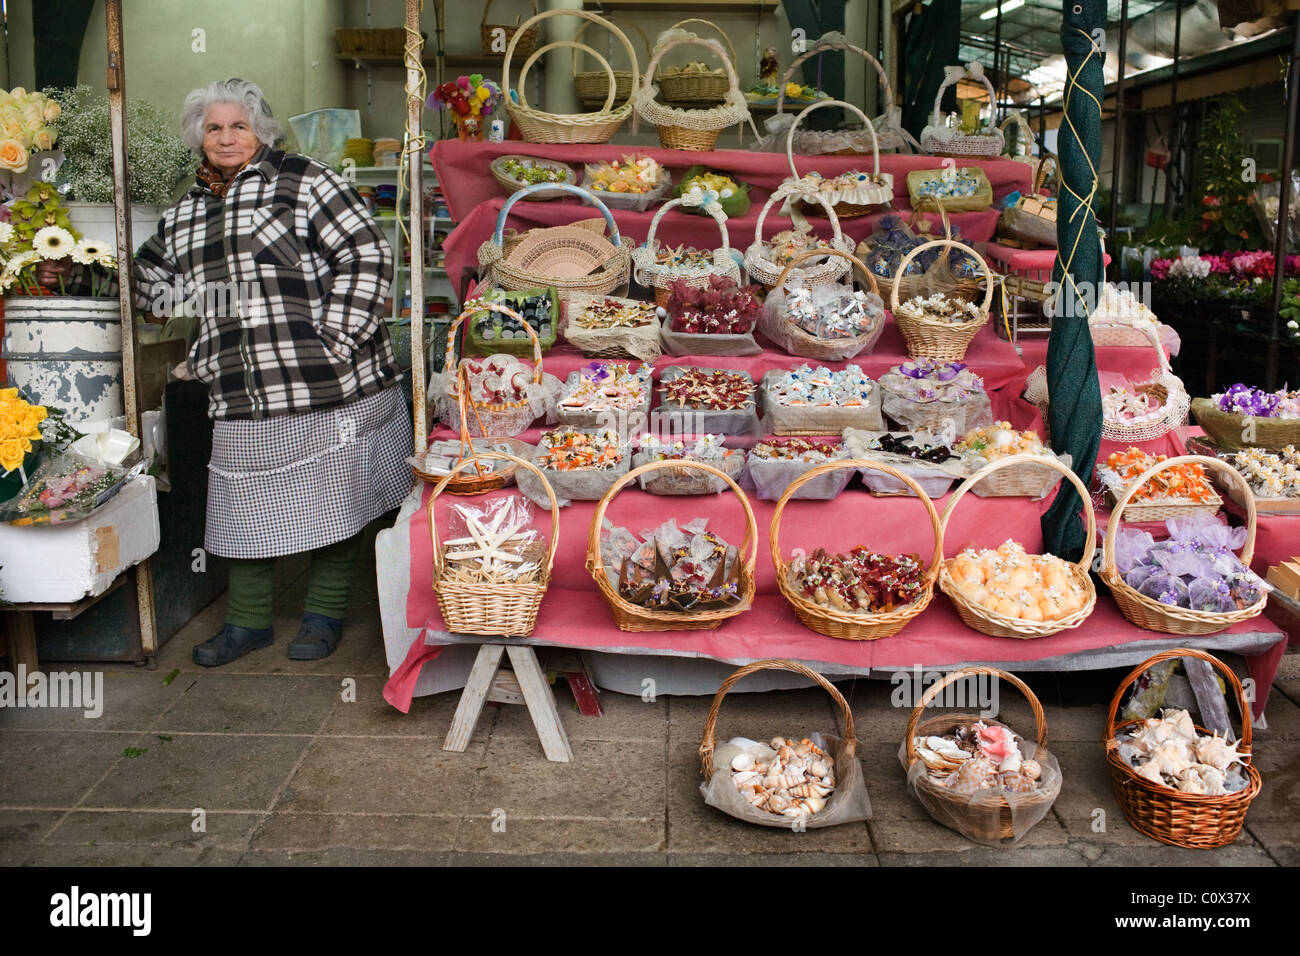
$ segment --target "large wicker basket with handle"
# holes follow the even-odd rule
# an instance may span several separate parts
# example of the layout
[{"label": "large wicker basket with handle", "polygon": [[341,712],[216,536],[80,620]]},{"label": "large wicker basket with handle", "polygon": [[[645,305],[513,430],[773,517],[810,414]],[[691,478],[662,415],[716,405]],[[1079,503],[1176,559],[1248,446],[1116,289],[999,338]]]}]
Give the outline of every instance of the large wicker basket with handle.
[{"label": "large wicker basket with handle", "polygon": [[[428,522],[433,554],[433,585],[445,625],[450,632],[498,636],[529,636],[534,629],[539,608],[550,581],[558,540],[558,506],[552,489],[539,469],[526,459],[494,452],[486,452],[463,460],[434,488],[428,503]],[[436,517],[436,500],[460,472],[472,465],[477,468],[480,458],[508,460],[516,469],[521,468],[536,472],[550,501],[551,525],[550,539],[535,583],[473,583],[451,580],[445,557],[445,548],[439,541]]]},{"label": "large wicker basket with handle", "polygon": [[989,92],[991,108],[996,111],[997,95],[979,63],[972,63],[969,67],[951,66],[945,68],[945,79],[936,93],[930,124],[923,130],[920,143],[923,150],[933,155],[963,158],[998,158],[1006,143],[1002,131],[996,126],[989,126],[984,133],[966,134],[944,126],[941,114],[941,102],[946,89],[966,77],[980,81]]},{"label": "large wicker basket with handle", "polygon": [[[509,196],[499,212],[493,236],[479,247],[478,260],[481,267],[487,270],[492,281],[506,290],[515,290],[554,286],[562,301],[566,301],[569,294],[580,292],[601,295],[610,293],[627,283],[630,275],[632,240],[620,235],[610,211],[598,197],[580,187],[564,183],[555,183],[527,187]],[[510,210],[517,201],[527,198],[534,190],[561,191],[576,195],[599,210],[609,231],[609,240],[617,252],[585,276],[558,276],[548,270],[548,257],[562,254],[562,249],[535,248],[528,261],[510,261],[504,235],[505,224]],[[576,241],[580,233],[587,230],[557,235],[557,244]]]},{"label": "large wicker basket with handle", "polygon": [[[652,219],[645,244],[632,252],[634,276],[639,284],[654,288],[656,304],[667,307],[673,283],[684,279],[691,287],[705,289],[710,286],[710,277],[715,275],[732,280],[738,286],[742,284],[740,268],[732,254],[726,222],[727,218],[716,201],[701,203],[699,193],[688,193],[662,205]],[[721,237],[721,245],[712,250],[712,267],[670,265],[657,262],[659,244],[656,235],[660,221],[669,210],[678,206],[703,208],[717,223]]]},{"label": "large wicker basket with handle", "polygon": [[[795,201],[804,194],[799,184],[786,181],[770,195],[760,212],[756,222],[754,240],[744,254],[744,264],[749,277],[770,289],[786,274],[787,263],[776,260],[770,242],[763,237],[764,225],[769,214],[776,204],[785,200]],[[798,268],[791,276],[806,286],[824,282],[838,281],[851,269],[851,262],[832,256],[828,262]],[[818,194],[812,197],[823,206],[830,221],[833,235],[829,247],[845,252],[852,252],[851,242],[844,237],[839,221],[829,200]]]},{"label": "large wicker basket with handle", "polygon": [[[749,120],[750,114],[734,68],[718,41],[674,29],[661,34],[646,70],[643,82],[631,95],[631,101],[638,117],[656,126],[661,146],[666,149],[709,151],[715,148],[720,133],[730,126]],[[685,45],[704,46],[722,58],[727,84],[722,103],[702,109],[687,109],[655,100],[660,88],[654,82],[654,71],[662,56],[670,50]]]},{"label": "large wicker basket with handle", "polygon": [[1087,532],[1082,556],[1078,562],[1069,566],[1073,582],[1083,589],[1085,596],[1083,605],[1070,614],[1052,621],[1033,621],[1000,613],[977,604],[966,595],[953,578],[952,567],[959,558],[945,560],[938,577],[939,587],[952,601],[963,622],[973,629],[990,636],[1026,639],[1043,637],[1080,626],[1091,613],[1096,603],[1096,590],[1089,574],[1096,543],[1096,518],[1088,489],[1072,470],[1056,459],[1022,455],[1011,455],[996,460],[980,469],[965,480],[949,498],[941,519],[941,526],[945,536],[952,513],[962,497],[978,482],[991,473],[1008,468],[1017,468],[1029,464],[1058,470],[1074,487],[1083,501]]},{"label": "large wicker basket with handle", "polygon": [[[1137,665],[1123,680],[1111,700],[1102,740],[1115,798],[1129,824],[1143,834],[1167,844],[1193,849],[1217,848],[1231,843],[1240,835],[1249,806],[1262,789],[1262,780],[1252,758],[1252,721],[1247,700],[1241,684],[1233,670],[1213,655],[1192,648],[1179,648],[1162,652]],[[1248,781],[1244,790],[1220,795],[1192,794],[1143,778],[1120,754],[1116,735],[1133,729],[1140,721],[1134,720],[1116,724],[1116,718],[1124,694],[1152,665],[1182,658],[1193,658],[1208,662],[1218,670],[1229,687],[1241,717],[1242,732],[1237,752],[1242,757]],[[1198,733],[1209,735],[1210,731],[1196,724]]]},{"label": "large wicker basket with handle", "polygon": [[[778,334],[781,340],[780,344],[791,354],[821,361],[842,361],[870,351],[875,345],[883,331],[884,325],[882,301],[881,321],[862,335],[851,338],[825,338],[812,334],[801,327],[787,315],[776,317],[775,321],[780,323]],[[792,270],[803,260],[820,256],[843,257],[865,275],[873,295],[880,298],[880,290],[875,278],[857,257],[840,249],[808,250],[795,257],[783,270],[770,294],[784,294],[784,284]],[[849,291],[853,286],[854,272],[850,268],[845,277]],[[774,430],[774,434],[787,434],[779,430]]]},{"label": "large wicker basket with handle", "polygon": [[[1300,445],[1300,419],[1287,419],[1244,415],[1240,413],[1223,411],[1212,398],[1199,397],[1191,400],[1190,407],[1196,422],[1221,448],[1234,451],[1252,447],[1259,447],[1273,453],[1279,453],[1288,445]],[[1249,441],[1245,440],[1247,435],[1251,436]]]},{"label": "large wicker basket with handle", "polygon": [[672,72],[654,77],[665,102],[688,107],[705,107],[725,102],[729,88],[726,65],[730,64],[733,69],[737,61],[736,52],[728,34],[710,20],[698,18],[690,18],[676,22],[668,31],[678,30],[689,24],[699,24],[711,27],[726,46],[725,54],[720,48],[713,50],[725,64],[723,73]]},{"label": "large wicker basket with handle", "polygon": [[[517,32],[511,40],[503,63],[502,86],[507,112],[518,127],[525,141],[535,143],[607,143],[632,112],[631,99],[638,85],[638,79],[634,74],[629,101],[615,107],[616,86],[614,72],[604,57],[591,47],[571,41],[557,41],[538,49],[527,57],[519,74],[517,88],[511,85],[511,62],[521,35]],[[531,106],[527,102],[524,86],[526,74],[538,57],[552,49],[567,46],[588,54],[602,64],[609,78],[608,93],[603,106],[598,111],[576,114],[552,114]],[[606,28],[620,40],[635,70],[637,60],[635,51],[625,34],[611,22],[585,10],[569,9],[555,9],[536,14],[522,26],[521,31],[553,16],[576,16]]]},{"label": "large wicker basket with handle", "polygon": [[[959,361],[964,358],[967,348],[988,319],[995,286],[993,274],[984,258],[969,245],[950,239],[940,239],[921,244],[906,253],[900,262],[898,272],[890,296],[890,310],[898,327],[906,342],[909,355],[914,358],[930,358],[943,361]],[[979,306],[979,318],[962,323],[950,323],[926,317],[918,317],[900,314],[899,279],[906,275],[907,265],[920,253],[933,248],[959,250],[973,258],[984,272],[985,286],[983,301]]]},{"label": "large wicker basket with handle", "polygon": [[[467,389],[467,381],[462,383],[456,345],[460,326],[472,316],[486,309],[500,313],[519,322],[528,334],[533,344],[533,384],[540,384],[542,380],[542,354],[540,341],[529,323],[513,309],[499,303],[484,302],[475,304],[461,313],[447,330],[446,368],[453,373],[448,382],[448,395],[461,406],[462,400],[473,409],[478,434],[471,437],[512,437],[526,430],[536,418],[530,402],[526,399],[510,403],[492,404],[475,402]],[[468,431],[468,425],[462,410],[461,417],[463,427]]]},{"label": "large wicker basket with handle", "polygon": [[[517,53],[522,56],[527,56],[536,49],[541,29],[538,25],[525,25],[521,30],[520,17],[516,17],[514,24],[489,23],[488,19],[494,0],[485,0],[480,27],[480,39],[483,54],[489,56],[500,55],[504,50],[497,45],[499,39],[503,39],[513,50],[517,41]],[[534,20],[538,13],[537,0],[529,0]],[[533,19],[529,19],[528,24],[533,24]]]},{"label": "large wicker basket with handle", "polygon": [[[751,504],[739,485],[724,472],[700,461],[682,459],[653,461],[631,470],[612,485],[596,507],[589,530],[586,566],[611,609],[616,624],[622,631],[641,632],[716,629],[724,621],[750,609],[755,593],[755,572],[757,549],[757,526]],[[620,595],[616,584],[611,582],[600,551],[600,536],[606,511],[616,495],[643,475],[658,471],[670,471],[679,473],[684,470],[697,470],[723,481],[742,506],[746,521],[745,537],[738,549],[739,571],[739,602],[724,608],[699,611],[676,611],[651,609],[629,603]]]},{"label": "large wicker basket with handle", "polygon": [[851,155],[864,154],[869,150],[877,152],[893,152],[916,147],[916,142],[901,126],[901,109],[897,106],[887,72],[877,58],[862,48],[849,43],[842,33],[829,33],[823,35],[814,46],[792,61],[779,85],[777,103],[777,116],[784,114],[785,90],[796,69],[810,58],[835,50],[855,53],[868,61],[875,69],[879,82],[880,98],[884,105],[884,125],[878,130],[873,128],[868,139],[867,130],[801,131],[794,138],[795,152],[804,155]]},{"label": "large wicker basket with handle", "polygon": [[[589,109],[599,108],[608,101],[611,70],[579,71],[579,48],[575,46],[572,52],[572,66],[575,90],[582,105]],[[619,107],[627,103],[637,76],[637,64],[635,60],[631,62],[632,70],[612,70],[615,93],[612,106]],[[650,53],[649,41],[643,29],[634,22],[630,24],[640,37],[648,60]],[[573,38],[576,44],[580,41],[590,21],[584,21]]]},{"label": "large wicker basket with handle", "polygon": [[[913,708],[906,728],[903,746],[909,779],[913,778],[916,797],[936,821],[974,840],[990,843],[1018,839],[1050,810],[1061,789],[1061,777],[1057,772],[1048,779],[1046,772],[1049,758],[1045,712],[1037,697],[1023,681],[1008,672],[989,666],[970,666],[951,672],[928,688]],[[962,679],[987,675],[1009,682],[1019,690],[1029,702],[1036,726],[1036,746],[1031,757],[1043,766],[1045,773],[1042,786],[1030,792],[1007,795],[1000,787],[975,797],[952,790],[921,768],[913,769],[920,759],[915,743],[916,737],[943,736],[981,719],[988,726],[1008,726],[997,720],[972,714],[943,714],[921,720],[922,714],[933,705],[945,688]]]},{"label": "large wicker basket with handle", "polygon": [[[793,607],[798,618],[806,627],[825,636],[850,640],[874,640],[892,636],[928,607],[933,595],[933,586],[943,556],[943,542],[939,516],[930,498],[912,478],[883,463],[862,459],[848,459],[822,464],[800,476],[787,487],[774,509],[769,538],[770,550],[780,593]],[[801,595],[789,580],[789,567],[783,556],[779,538],[781,518],[787,504],[802,485],[820,476],[842,469],[864,469],[882,472],[903,483],[921,500],[930,521],[934,542],[934,548],[921,580],[921,590],[913,602],[891,610],[873,613],[858,613],[820,606]]]},{"label": "large wicker basket with handle", "polygon": [[[829,107],[842,107],[856,114],[862,119],[871,138],[873,168],[870,176],[853,189],[836,191],[832,196],[835,214],[841,219],[854,218],[890,206],[894,195],[894,179],[892,174],[880,174],[879,151],[874,124],[859,108],[847,102],[832,99],[817,102],[805,108],[796,116],[787,133],[786,142],[786,151],[793,181],[802,181],[811,185],[818,181],[814,178],[802,179],[797,169],[793,150],[796,131],[800,122],[814,110]],[[816,212],[816,206],[804,205],[804,212]]]},{"label": "large wicker basket with handle", "polygon": [[1149,630],[1178,635],[1202,635],[1218,633],[1231,625],[1252,619],[1262,613],[1268,601],[1267,593],[1262,590],[1257,602],[1248,607],[1225,613],[1202,611],[1165,604],[1143,594],[1126,583],[1116,565],[1115,553],[1116,539],[1125,510],[1137,491],[1154,476],[1169,468],[1188,463],[1201,464],[1208,472],[1216,472],[1238,491],[1236,498],[1246,509],[1247,535],[1240,554],[1242,564],[1249,567],[1253,554],[1257,525],[1255,497],[1248,484],[1239,472],[1220,459],[1200,456],[1181,456],[1164,460],[1149,469],[1130,484],[1111,512],[1104,543],[1101,576],[1124,616],[1133,624]]}]

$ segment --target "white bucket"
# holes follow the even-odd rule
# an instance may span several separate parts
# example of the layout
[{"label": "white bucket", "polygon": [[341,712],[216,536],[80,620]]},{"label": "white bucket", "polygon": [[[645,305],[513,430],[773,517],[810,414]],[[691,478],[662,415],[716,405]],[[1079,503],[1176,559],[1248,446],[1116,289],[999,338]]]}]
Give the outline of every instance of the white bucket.
[{"label": "white bucket", "polygon": [[120,306],[117,299],[50,296],[14,296],[5,298],[3,353],[7,366],[9,383],[32,403],[62,409],[69,424],[106,419],[123,415]]},{"label": "white bucket", "polygon": [[[102,241],[110,248],[113,255],[117,255],[116,238],[115,207],[111,204],[71,202],[65,204],[71,225],[86,237]],[[130,208],[133,246],[136,252],[156,231],[165,207],[153,205],[132,204]]]}]

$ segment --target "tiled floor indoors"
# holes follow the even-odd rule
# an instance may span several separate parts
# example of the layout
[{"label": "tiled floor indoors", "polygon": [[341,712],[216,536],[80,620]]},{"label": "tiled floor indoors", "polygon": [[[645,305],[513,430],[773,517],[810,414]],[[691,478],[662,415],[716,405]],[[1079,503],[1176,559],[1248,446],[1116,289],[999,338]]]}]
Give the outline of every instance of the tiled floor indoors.
[{"label": "tiled floor indoors", "polygon": [[[408,715],[396,713],[379,695],[386,673],[372,566],[360,571],[348,630],[336,654],[323,662],[301,663],[286,659],[305,587],[301,562],[279,562],[276,644],[223,668],[208,671],[190,663],[190,647],[214,633],[225,611],[222,598],[163,647],[155,672],[123,664],[105,667],[105,709],[97,721],[66,710],[0,710],[0,865],[184,865],[568,863],[671,865],[724,864],[908,865],[1300,865],[1300,657],[1289,655],[1267,704],[1268,730],[1255,733],[1256,760],[1265,783],[1235,844],[1215,851],[1185,851],[1155,842],[1130,829],[1114,802],[1099,742],[1106,704],[1123,672],[1027,676],[1045,706],[1053,750],[1060,760],[1066,785],[1049,815],[1014,849],[979,847],[933,822],[907,791],[897,754],[907,712],[891,706],[889,682],[866,680],[838,684],[853,708],[873,814],[871,821],[802,833],[748,826],[702,804],[697,750],[708,698],[637,698],[604,692],[604,718],[581,717],[563,680],[554,689],[575,756],[570,765],[546,762],[524,708],[488,706],[465,754],[440,749],[459,693],[417,699]],[[825,692],[814,689],[728,697],[719,731],[757,737],[834,727],[838,718]],[[1003,719],[1015,728],[1031,727],[1027,705],[1004,696]],[[355,678],[356,702],[342,700],[344,678]]]}]

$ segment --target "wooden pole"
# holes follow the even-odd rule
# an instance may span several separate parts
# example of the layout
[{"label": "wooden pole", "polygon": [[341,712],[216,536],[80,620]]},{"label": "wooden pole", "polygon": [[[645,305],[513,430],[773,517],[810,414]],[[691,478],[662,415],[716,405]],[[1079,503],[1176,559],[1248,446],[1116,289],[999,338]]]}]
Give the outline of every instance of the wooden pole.
[{"label": "wooden pole", "polygon": [[[141,437],[142,426],[137,379],[137,347],[135,331],[135,285],[133,271],[133,248],[130,212],[129,171],[127,163],[127,136],[125,112],[125,71],[121,0],[105,0],[108,54],[107,84],[110,109],[111,137],[114,178],[116,240],[118,249],[120,313],[122,332],[123,390],[127,430],[135,437]],[[151,566],[147,559],[135,568],[141,645],[148,666],[153,667],[157,646]]]},{"label": "wooden pole", "polygon": [[1279,199],[1279,211],[1274,242],[1275,264],[1272,300],[1272,320],[1266,364],[1265,384],[1268,389],[1276,388],[1279,375],[1280,306],[1282,301],[1290,211],[1291,172],[1295,157],[1295,143],[1297,124],[1297,107],[1300,102],[1300,90],[1296,89],[1300,81],[1300,14],[1297,14],[1293,27],[1292,49],[1288,68],[1286,94],[1287,108],[1284,131],[1282,168],[1280,172],[1281,187]]},{"label": "wooden pole", "polygon": [[406,0],[406,41],[404,45],[406,70],[407,120],[405,147],[409,170],[410,314],[414,435],[414,448],[417,455],[421,455],[427,450],[426,371],[424,332],[424,254],[422,169],[424,156],[422,116],[424,107],[421,85],[423,44],[420,35],[420,0]]}]

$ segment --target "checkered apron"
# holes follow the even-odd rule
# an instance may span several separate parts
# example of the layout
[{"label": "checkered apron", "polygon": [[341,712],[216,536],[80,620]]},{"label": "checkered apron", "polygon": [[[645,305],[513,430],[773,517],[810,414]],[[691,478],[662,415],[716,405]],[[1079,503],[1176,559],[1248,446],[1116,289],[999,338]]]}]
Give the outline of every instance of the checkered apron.
[{"label": "checkered apron", "polygon": [[401,388],[393,387],[348,403],[321,410],[257,420],[215,420],[210,462],[205,547],[209,553],[228,558],[268,558],[311,550],[349,538],[374,519],[397,507],[412,488],[412,475],[404,459],[412,453],[410,418]]}]

